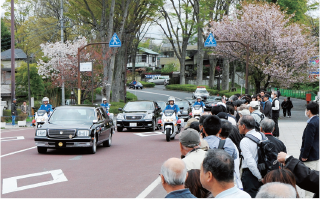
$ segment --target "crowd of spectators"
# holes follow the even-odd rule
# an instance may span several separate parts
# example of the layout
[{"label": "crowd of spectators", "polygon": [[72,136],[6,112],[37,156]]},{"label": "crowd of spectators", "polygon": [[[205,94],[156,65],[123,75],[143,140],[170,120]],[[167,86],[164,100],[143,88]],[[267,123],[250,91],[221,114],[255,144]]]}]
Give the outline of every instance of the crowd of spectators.
[{"label": "crowd of spectators", "polygon": [[[167,192],[166,198],[189,198],[193,197],[202,198],[277,198],[296,198],[300,197],[296,186],[306,190],[306,197],[319,197],[319,109],[319,105],[313,101],[306,105],[305,115],[308,119],[303,135],[300,157],[296,158],[287,154],[286,146],[279,138],[278,118],[281,105],[278,98],[280,92],[275,91],[271,93],[262,92],[252,96],[247,95],[241,96],[235,95],[212,107],[211,114],[201,116],[199,120],[193,118],[189,119],[179,138],[181,159],[173,158],[168,159],[161,167],[161,181],[164,188]],[[267,155],[264,150],[269,150],[270,155],[266,160],[261,159]],[[261,148],[263,142],[270,150]],[[268,164],[269,159],[273,161],[273,166]],[[259,143],[253,140],[257,139]],[[271,157],[275,157],[274,161]]]}]

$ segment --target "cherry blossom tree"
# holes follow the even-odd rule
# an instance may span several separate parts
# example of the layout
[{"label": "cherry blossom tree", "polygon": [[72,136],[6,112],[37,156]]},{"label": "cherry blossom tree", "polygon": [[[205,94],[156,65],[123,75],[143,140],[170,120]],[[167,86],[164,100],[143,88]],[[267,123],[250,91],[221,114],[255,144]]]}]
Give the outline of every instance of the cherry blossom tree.
[{"label": "cherry blossom tree", "polygon": [[[289,22],[294,15],[287,15],[279,9],[278,5],[266,3],[256,3],[254,4],[242,3],[241,9],[235,11],[232,15],[223,17],[221,21],[214,21],[210,22],[210,26],[207,30],[214,33],[216,40],[236,40],[250,45],[249,64],[249,74],[255,83],[256,91],[260,91],[261,85],[265,88],[270,84],[288,87],[297,82],[303,82],[316,81],[313,79],[309,78],[308,71],[317,71],[316,67],[308,65],[309,59],[318,54],[317,39],[311,35],[308,27],[298,24]],[[213,54],[230,57],[234,60],[239,59],[245,62],[246,54],[246,50],[240,43],[219,43],[213,50]]]},{"label": "cherry blossom tree", "polygon": [[[43,76],[46,78],[51,80],[51,85],[54,87],[61,87],[63,81],[65,83],[65,87],[70,89],[78,87],[78,83],[77,79],[78,73],[78,48],[85,46],[87,43],[86,37],[80,37],[73,41],[67,41],[64,43],[59,42],[42,44],[40,45],[44,55],[38,62],[39,69],[38,70],[38,74]],[[93,61],[93,76],[94,81],[93,85],[94,89],[100,86],[103,78],[102,55],[102,49],[96,46],[90,46],[82,50],[80,56],[81,62]],[[82,95],[81,97],[82,101],[86,99],[92,92],[92,72],[81,72],[80,74]]]}]

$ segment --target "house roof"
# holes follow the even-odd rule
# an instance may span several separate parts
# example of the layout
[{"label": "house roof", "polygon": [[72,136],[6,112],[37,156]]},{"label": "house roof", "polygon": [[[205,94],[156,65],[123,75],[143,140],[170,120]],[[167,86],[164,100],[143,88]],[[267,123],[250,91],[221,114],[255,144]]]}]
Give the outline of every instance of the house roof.
[{"label": "house roof", "polygon": [[[27,55],[25,54],[23,50],[16,48],[14,52],[15,55],[15,59],[27,59]],[[8,50],[1,52],[1,60],[11,60],[11,49],[8,49]]]},{"label": "house roof", "polygon": [[158,53],[146,48],[140,47],[138,47],[139,50],[145,52],[149,54],[152,54],[157,55]]}]

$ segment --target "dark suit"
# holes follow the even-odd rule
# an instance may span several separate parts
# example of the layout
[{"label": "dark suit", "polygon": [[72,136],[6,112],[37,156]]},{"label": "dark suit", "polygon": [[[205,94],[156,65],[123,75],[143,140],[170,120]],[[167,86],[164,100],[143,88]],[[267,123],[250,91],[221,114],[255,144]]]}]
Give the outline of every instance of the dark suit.
[{"label": "dark suit", "polygon": [[318,116],[314,116],[309,122],[306,127],[303,134],[302,141],[302,145],[300,150],[301,152],[299,158],[301,161],[301,158],[307,158],[307,161],[312,161],[319,160],[319,118]]},{"label": "dark suit", "polygon": [[272,119],[272,105],[270,101],[268,99],[265,103],[264,112],[263,112],[265,116],[269,118],[270,119]]}]

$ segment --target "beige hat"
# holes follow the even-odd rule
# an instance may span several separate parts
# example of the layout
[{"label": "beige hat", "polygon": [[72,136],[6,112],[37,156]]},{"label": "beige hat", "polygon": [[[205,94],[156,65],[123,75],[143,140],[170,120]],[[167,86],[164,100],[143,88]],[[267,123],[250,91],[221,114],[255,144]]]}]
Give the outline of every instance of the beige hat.
[{"label": "beige hat", "polygon": [[187,122],[187,124],[183,127],[185,128],[189,128],[190,127],[191,123],[196,121],[199,122],[199,120],[194,118],[190,118]]},{"label": "beige hat", "polygon": [[239,114],[243,115],[241,116],[250,115],[250,111],[246,109],[243,110],[238,112],[240,113]]}]

